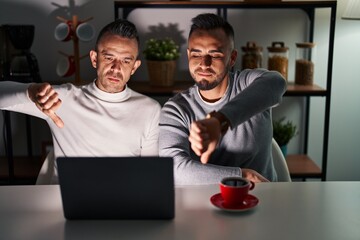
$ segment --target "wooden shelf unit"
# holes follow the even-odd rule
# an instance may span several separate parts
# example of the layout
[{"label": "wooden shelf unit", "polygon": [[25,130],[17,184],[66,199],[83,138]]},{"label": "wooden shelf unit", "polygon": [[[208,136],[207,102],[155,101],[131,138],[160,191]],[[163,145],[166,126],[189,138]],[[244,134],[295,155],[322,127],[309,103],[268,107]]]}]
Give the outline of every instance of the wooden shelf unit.
[{"label": "wooden shelf unit", "polygon": [[[166,96],[178,93],[194,85],[194,81],[175,81],[174,86],[168,86],[164,87],[160,86],[154,86],[149,83],[149,81],[132,81],[130,80],[128,84],[130,88],[136,91],[147,95],[158,96]],[[288,84],[287,89],[285,96],[326,96],[326,90],[316,85],[308,86],[302,85]]]},{"label": "wooden shelf unit", "polygon": [[309,178],[321,178],[321,174],[322,174],[321,170],[314,162],[310,157],[304,154],[299,154],[301,155],[287,155],[286,159],[290,174],[292,178],[300,178],[304,179]]},{"label": "wooden shelf unit", "polygon": [[194,82],[188,81],[175,81],[173,86],[154,86],[149,83],[149,81],[134,81],[130,80],[127,85],[132,89],[136,91],[146,95],[157,96],[167,96],[175,94],[181,92],[194,84]]},{"label": "wooden shelf unit", "polygon": [[[308,41],[312,42],[314,38],[315,18],[315,9],[330,9],[328,47],[327,66],[326,87],[322,88],[315,84],[311,86],[305,86],[289,84],[285,96],[288,97],[303,97],[305,101],[305,122],[303,126],[305,130],[303,154],[297,155],[289,155],[287,159],[291,176],[295,178],[309,178],[307,177],[321,178],[322,182],[326,180],[327,161],[328,151],[329,126],[332,76],[333,51],[334,43],[337,0],[332,0],[326,1],[326,0],[282,1],[274,1],[257,0],[252,1],[243,1],[239,2],[229,1],[169,1],[165,2],[155,1],[134,1],[130,2],[116,1],[114,3],[115,19],[119,18],[120,9],[122,12],[122,17],[127,18],[132,11],[138,8],[153,8],[157,9],[170,8],[181,10],[182,9],[207,8],[217,9],[217,13],[227,19],[227,9],[301,9],[306,13],[310,22],[308,34]],[[325,97],[325,115],[324,120],[323,143],[321,167],[318,167],[312,159],[307,155],[308,151],[310,103],[312,97]],[[148,82],[130,81],[129,86],[136,91],[149,95],[156,96],[161,96],[172,95],[181,91],[187,88],[193,84],[192,82],[175,82],[175,85],[171,87],[159,87],[151,86]]]}]

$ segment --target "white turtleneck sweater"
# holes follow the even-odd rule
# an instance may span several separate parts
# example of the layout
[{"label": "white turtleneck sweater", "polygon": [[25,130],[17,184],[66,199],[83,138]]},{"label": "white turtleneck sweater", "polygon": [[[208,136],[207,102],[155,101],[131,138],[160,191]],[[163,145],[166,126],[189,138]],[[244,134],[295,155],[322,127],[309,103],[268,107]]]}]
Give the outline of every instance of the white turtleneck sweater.
[{"label": "white turtleneck sweater", "polygon": [[[71,84],[56,85],[52,87],[57,91],[62,102],[61,106],[56,113],[64,121],[64,128],[58,128],[51,119],[41,112],[29,98],[27,94],[27,89],[29,85],[15,82],[0,82],[0,109],[19,112],[41,118],[47,121],[52,133],[54,147],[55,157],[66,156],[151,156],[158,155],[158,125],[161,106],[157,101],[132,90],[126,86],[125,90],[119,93],[110,93],[104,92],[97,87],[95,81],[90,84],[78,87]],[[57,173],[55,164],[54,181],[57,181]]]}]

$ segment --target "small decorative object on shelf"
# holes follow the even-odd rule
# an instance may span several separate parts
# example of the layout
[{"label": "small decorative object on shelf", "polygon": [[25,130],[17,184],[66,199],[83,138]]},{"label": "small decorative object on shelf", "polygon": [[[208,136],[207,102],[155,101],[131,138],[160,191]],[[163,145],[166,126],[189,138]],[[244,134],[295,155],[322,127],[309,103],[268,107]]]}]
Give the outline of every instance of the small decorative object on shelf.
[{"label": "small decorative object on shelf", "polygon": [[272,47],[268,47],[268,70],[272,70],[277,71],[287,80],[288,76],[288,62],[289,48],[285,46],[284,42],[273,42],[271,46]]},{"label": "small decorative object on shelf", "polygon": [[296,43],[297,49],[296,57],[295,76],[295,84],[306,85],[313,85],[314,69],[314,63],[315,55],[314,51],[316,46],[315,43],[307,42],[303,42],[305,43]]},{"label": "small decorative object on shelf", "polygon": [[176,60],[180,57],[179,45],[175,43],[172,39],[168,38],[164,39],[157,39],[151,38],[146,42],[146,46],[143,52],[147,61],[148,72],[150,80],[150,84],[156,86],[172,86],[174,83],[174,79],[176,67]]},{"label": "small decorative object on shelf", "polygon": [[95,31],[92,25],[87,22],[93,18],[91,17],[83,21],[79,21],[77,15],[73,15],[71,20],[66,19],[59,16],[56,18],[62,22],[56,26],[54,35],[56,40],[65,42],[66,41],[73,40],[73,54],[67,54],[63,52],[59,51],[62,56],[58,62],[56,70],[57,74],[62,77],[68,77],[75,74],[75,79],[74,84],[79,85],[81,84],[80,71],[80,59],[81,59],[87,56],[87,54],[81,57],[79,53],[79,40],[84,41],[91,41],[95,36]]},{"label": "small decorative object on shelf", "polygon": [[273,137],[276,141],[280,147],[285,157],[286,157],[287,153],[287,145],[292,138],[296,135],[297,135],[297,127],[290,121],[286,121],[288,122],[284,123],[285,117],[283,117],[277,121],[273,121]]},{"label": "small decorative object on shelf", "polygon": [[262,47],[257,45],[255,42],[251,41],[250,41],[245,44],[247,45],[242,47],[243,54],[242,57],[242,69],[250,69],[261,68],[262,64]]}]

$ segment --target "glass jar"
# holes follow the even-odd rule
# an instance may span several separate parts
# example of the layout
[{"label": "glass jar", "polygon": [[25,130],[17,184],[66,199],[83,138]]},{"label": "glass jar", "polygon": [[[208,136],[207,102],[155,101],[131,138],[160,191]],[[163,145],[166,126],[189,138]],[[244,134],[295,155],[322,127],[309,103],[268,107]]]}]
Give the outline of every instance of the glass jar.
[{"label": "glass jar", "polygon": [[284,42],[273,42],[271,46],[272,47],[268,47],[268,70],[272,70],[277,71],[287,80],[288,76],[288,62],[289,48],[285,46]]},{"label": "glass jar", "polygon": [[315,49],[316,44],[314,43],[309,42],[305,42],[303,43],[296,43],[297,50],[296,53],[295,79],[295,84],[306,85],[313,85],[314,71]]},{"label": "glass jar", "polygon": [[262,64],[262,47],[256,45],[256,44],[257,43],[249,41],[251,42],[247,42],[247,45],[242,47],[243,54],[242,57],[242,69],[251,69],[260,68]]}]

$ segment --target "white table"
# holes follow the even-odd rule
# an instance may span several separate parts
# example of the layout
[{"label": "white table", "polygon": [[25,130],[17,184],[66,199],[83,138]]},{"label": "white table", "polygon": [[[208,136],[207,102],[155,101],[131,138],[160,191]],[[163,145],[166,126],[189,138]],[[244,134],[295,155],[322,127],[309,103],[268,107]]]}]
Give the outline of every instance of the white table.
[{"label": "white table", "polygon": [[300,239],[323,240],[360,240],[360,182],[294,182],[292,183],[267,183],[257,184],[252,194],[258,197],[260,201],[258,206],[253,211],[238,213],[230,213],[219,210],[212,205],[209,200],[212,195],[219,192],[218,186],[192,186],[176,188],[176,215],[174,220],[166,221],[159,220],[151,221],[124,220],[90,221],[66,221],[63,216],[59,187],[55,185],[49,186],[0,186],[0,239],[11,240],[70,239],[138,239],[170,239],[189,240],[196,239],[203,240],[214,239],[225,240],[229,239],[294,240]]}]

